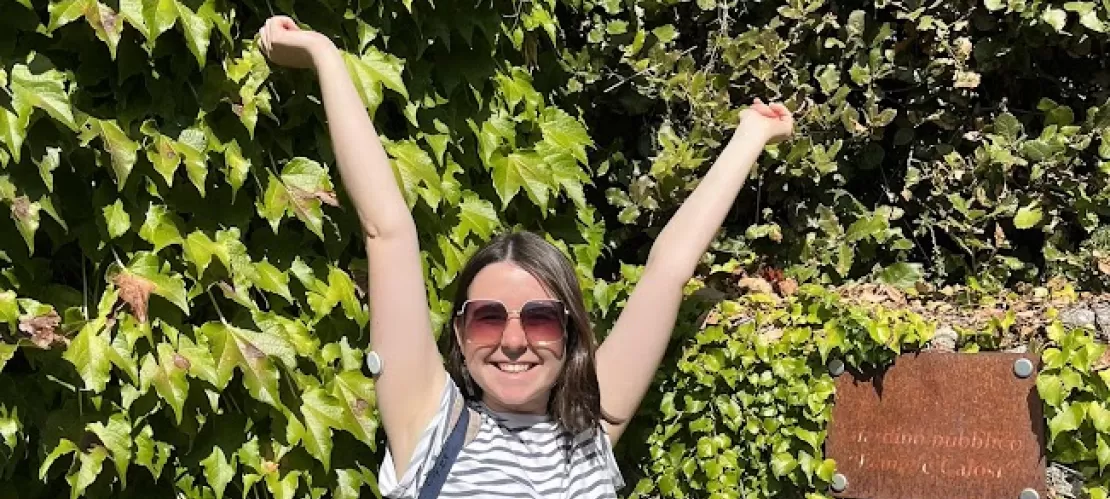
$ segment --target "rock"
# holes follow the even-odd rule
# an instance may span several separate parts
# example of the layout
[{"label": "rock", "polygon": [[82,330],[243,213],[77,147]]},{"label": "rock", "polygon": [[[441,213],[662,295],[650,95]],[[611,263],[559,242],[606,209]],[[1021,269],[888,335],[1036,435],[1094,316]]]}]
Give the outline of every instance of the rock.
[{"label": "rock", "polygon": [[1104,342],[1110,342],[1110,304],[1102,303],[1098,303],[1091,308],[1095,316],[1095,321],[1098,327],[1100,339]]},{"label": "rock", "polygon": [[936,331],[928,346],[929,350],[934,350],[947,352],[951,352],[955,351],[958,338],[958,334],[951,326],[940,326]]},{"label": "rock", "polygon": [[1051,463],[1046,470],[1046,479],[1049,497],[1073,499],[1079,498],[1083,496],[1083,476],[1076,471],[1063,466],[1058,463]]},{"label": "rock", "polygon": [[794,295],[797,291],[799,287],[798,283],[793,279],[788,278],[782,280],[778,282],[778,288],[781,295],[788,297]]},{"label": "rock", "polygon": [[1076,307],[1064,311],[1059,316],[1060,321],[1065,325],[1071,328],[1084,327],[1095,327],[1097,319],[1096,313],[1089,309],[1081,307]]},{"label": "rock", "polygon": [[756,277],[741,278],[737,283],[737,284],[741,289],[750,291],[754,293],[758,293],[775,294],[772,285],[764,279]]}]

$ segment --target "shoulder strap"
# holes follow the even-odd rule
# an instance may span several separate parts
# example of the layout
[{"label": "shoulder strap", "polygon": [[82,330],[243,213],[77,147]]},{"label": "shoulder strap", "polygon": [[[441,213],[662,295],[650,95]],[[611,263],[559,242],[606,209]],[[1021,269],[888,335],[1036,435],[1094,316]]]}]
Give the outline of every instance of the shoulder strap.
[{"label": "shoulder strap", "polygon": [[433,499],[437,497],[446,480],[449,471],[456,459],[463,446],[474,438],[477,418],[471,418],[471,411],[460,397],[461,407],[452,407],[451,416],[458,418],[442,450],[428,474],[419,494],[419,499]]}]

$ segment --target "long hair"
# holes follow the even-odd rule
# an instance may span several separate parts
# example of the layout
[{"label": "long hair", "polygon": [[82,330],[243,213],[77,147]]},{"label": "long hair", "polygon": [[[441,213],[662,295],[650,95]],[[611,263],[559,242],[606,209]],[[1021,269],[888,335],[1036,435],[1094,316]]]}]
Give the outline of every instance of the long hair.
[{"label": "long hair", "polygon": [[446,370],[469,399],[480,400],[484,391],[470,379],[461,347],[454,333],[454,319],[468,298],[468,289],[475,276],[488,265],[504,261],[513,262],[531,274],[558,299],[564,303],[568,311],[566,351],[564,365],[552,389],[547,408],[550,415],[565,429],[573,434],[594,429],[601,419],[614,424],[618,422],[603,412],[600,399],[600,390],[594,361],[597,343],[585,306],[578,280],[570,261],[554,246],[539,236],[529,232],[514,232],[497,236],[471,258],[458,276],[451,317],[445,324],[441,339],[447,342]]}]

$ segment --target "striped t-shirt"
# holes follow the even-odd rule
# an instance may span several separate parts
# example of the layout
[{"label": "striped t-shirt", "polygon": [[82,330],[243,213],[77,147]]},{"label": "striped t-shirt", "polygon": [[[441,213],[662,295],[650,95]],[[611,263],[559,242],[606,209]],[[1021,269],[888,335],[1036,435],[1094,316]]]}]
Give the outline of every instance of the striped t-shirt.
[{"label": "striped t-shirt", "polygon": [[[560,427],[550,416],[496,413],[482,403],[470,402],[480,419],[480,428],[473,440],[463,447],[449,473],[439,496],[445,499],[487,497],[532,499],[561,498],[617,498],[616,491],[625,484],[615,460],[609,439],[599,423],[598,430],[574,437]],[[379,475],[379,488],[383,497],[412,499],[418,496],[419,490],[443,447],[452,429],[449,416],[452,405],[462,392],[448,375],[437,412],[420,438],[404,476],[397,478],[391,453],[387,450]]]}]

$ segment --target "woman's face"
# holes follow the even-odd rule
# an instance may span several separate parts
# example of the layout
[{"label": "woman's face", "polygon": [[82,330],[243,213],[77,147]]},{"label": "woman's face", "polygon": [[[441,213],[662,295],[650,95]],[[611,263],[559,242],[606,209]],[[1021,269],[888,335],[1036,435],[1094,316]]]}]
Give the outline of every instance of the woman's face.
[{"label": "woman's face", "polygon": [[471,377],[483,390],[483,403],[498,412],[545,413],[552,388],[563,368],[565,348],[565,323],[562,319],[562,304],[531,274],[512,262],[504,261],[488,265],[477,274],[468,289],[468,303],[461,316],[455,317],[455,332],[465,358],[465,365]]}]

